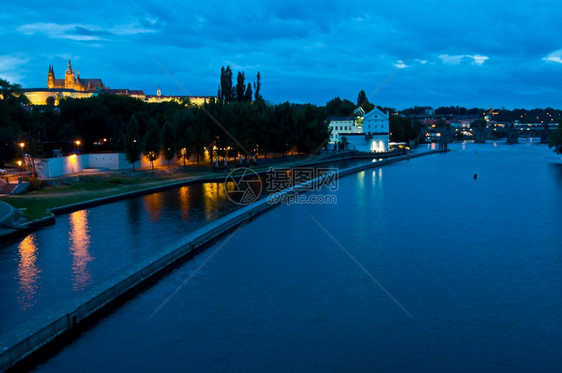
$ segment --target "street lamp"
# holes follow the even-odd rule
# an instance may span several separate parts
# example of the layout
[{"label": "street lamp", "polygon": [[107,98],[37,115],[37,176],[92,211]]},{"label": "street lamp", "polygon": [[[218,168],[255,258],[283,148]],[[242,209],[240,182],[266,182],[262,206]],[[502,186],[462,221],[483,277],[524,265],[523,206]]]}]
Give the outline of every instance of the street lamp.
[{"label": "street lamp", "polygon": [[80,151],[79,149],[81,142],[80,140],[76,140],[75,143],[77,147],[78,152]]},{"label": "street lamp", "polygon": [[22,172],[22,161],[20,160],[18,160],[17,163],[19,167],[19,172],[21,178]]},{"label": "street lamp", "polygon": [[23,161],[24,159],[24,150],[25,144],[24,142],[20,142],[19,145],[21,149],[22,159]]}]

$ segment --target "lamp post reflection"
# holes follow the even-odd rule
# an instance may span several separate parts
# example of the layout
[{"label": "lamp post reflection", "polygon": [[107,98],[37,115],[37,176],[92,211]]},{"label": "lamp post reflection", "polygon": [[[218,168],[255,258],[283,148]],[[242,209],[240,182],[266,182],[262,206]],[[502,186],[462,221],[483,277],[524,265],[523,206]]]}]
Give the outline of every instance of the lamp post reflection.
[{"label": "lamp post reflection", "polygon": [[78,291],[84,289],[91,281],[91,274],[87,264],[94,259],[91,255],[89,251],[91,240],[89,233],[88,220],[88,212],[85,210],[81,210],[71,214],[69,217],[70,221],[70,230],[69,234],[70,252],[72,256],[72,275],[73,290]]},{"label": "lamp post reflection", "polygon": [[18,295],[18,302],[22,310],[25,310],[31,307],[35,302],[34,296],[37,295],[39,275],[41,271],[37,264],[37,247],[34,234],[30,234],[19,244],[18,249],[19,258],[18,271],[19,284]]},{"label": "lamp post reflection", "polygon": [[189,221],[190,205],[190,198],[188,190],[188,187],[183,186],[179,191],[179,198],[181,213],[181,217],[182,221],[186,222]]},{"label": "lamp post reflection", "polygon": [[163,198],[161,193],[153,193],[147,195],[142,199],[146,212],[147,212],[149,221],[155,222],[159,221],[162,213],[163,203]]},{"label": "lamp post reflection", "polygon": [[216,206],[218,201],[226,198],[225,190],[224,189],[224,185],[220,183],[204,183],[203,186],[204,212],[207,219],[211,219],[216,211]]}]

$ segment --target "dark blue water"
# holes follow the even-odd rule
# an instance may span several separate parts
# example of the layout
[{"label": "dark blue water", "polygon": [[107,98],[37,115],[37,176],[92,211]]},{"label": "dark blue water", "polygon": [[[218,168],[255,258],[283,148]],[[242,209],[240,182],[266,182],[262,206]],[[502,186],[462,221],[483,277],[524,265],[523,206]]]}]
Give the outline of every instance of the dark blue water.
[{"label": "dark blue water", "polygon": [[282,205],[241,227],[98,323],[61,352],[36,369],[45,372],[95,371],[342,371],[561,371],[559,353],[562,340],[562,161],[543,145],[480,145],[454,145],[452,153],[429,156],[360,173],[341,179],[335,205]]},{"label": "dark blue water", "polygon": [[[93,285],[109,278],[130,265],[152,255],[160,249],[208,223],[217,219],[241,207],[228,200],[223,183],[204,183],[152,194],[96,207],[57,217],[56,224],[37,231],[27,236],[0,242],[0,336],[21,323],[55,305],[66,300]],[[336,163],[346,167],[366,160]],[[232,182],[227,187],[233,188]],[[328,163],[327,167],[336,165]]]}]

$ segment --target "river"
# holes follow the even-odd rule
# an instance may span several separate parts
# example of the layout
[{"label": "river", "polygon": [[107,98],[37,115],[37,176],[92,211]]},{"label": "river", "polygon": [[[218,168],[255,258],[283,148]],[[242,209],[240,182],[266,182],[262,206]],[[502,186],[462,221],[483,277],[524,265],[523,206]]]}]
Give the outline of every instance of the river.
[{"label": "river", "polygon": [[[212,182],[191,185],[99,206],[58,216],[55,225],[49,226],[26,236],[0,241],[0,322],[0,336],[20,324],[98,283],[104,281],[132,264],[152,255],[167,245],[240,207],[229,200],[225,192],[223,183]],[[325,165],[345,167],[366,161],[349,160]],[[233,188],[233,183],[228,183],[229,188]]]},{"label": "river", "polygon": [[[336,205],[281,205],[229,234],[94,325],[50,359],[35,367],[39,372],[104,371],[398,371],[501,371],[560,371],[559,347],[562,341],[562,160],[544,145],[491,143],[487,144],[452,144],[450,153],[431,155],[362,172],[340,179]],[[164,215],[142,206],[148,219]],[[173,224],[160,235],[178,228]],[[179,208],[175,220],[182,221]]]}]

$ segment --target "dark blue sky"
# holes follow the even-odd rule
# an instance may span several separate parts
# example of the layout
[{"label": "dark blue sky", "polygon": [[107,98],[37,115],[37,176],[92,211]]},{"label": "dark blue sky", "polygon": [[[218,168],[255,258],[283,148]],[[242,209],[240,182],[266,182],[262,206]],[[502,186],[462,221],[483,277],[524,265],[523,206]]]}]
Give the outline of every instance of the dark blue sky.
[{"label": "dark blue sky", "polygon": [[111,88],[141,89],[152,95],[159,84],[164,94],[186,94],[152,59],[157,59],[193,95],[216,95],[221,65],[230,65],[234,71],[243,70],[252,82],[259,70],[262,76],[262,93],[266,100],[276,103],[285,101],[321,104],[336,96],[355,101],[359,90],[364,89],[375,104],[400,108],[416,105],[451,105],[487,107],[562,107],[562,5],[557,1],[363,1],[279,1],[275,2],[245,1],[221,2],[207,1],[101,2],[31,0],[3,4],[0,16],[0,77],[22,84],[25,88],[46,87],[48,64],[54,65],[56,76],[62,78],[70,57],[75,71],[79,67],[82,78],[100,78]]}]

